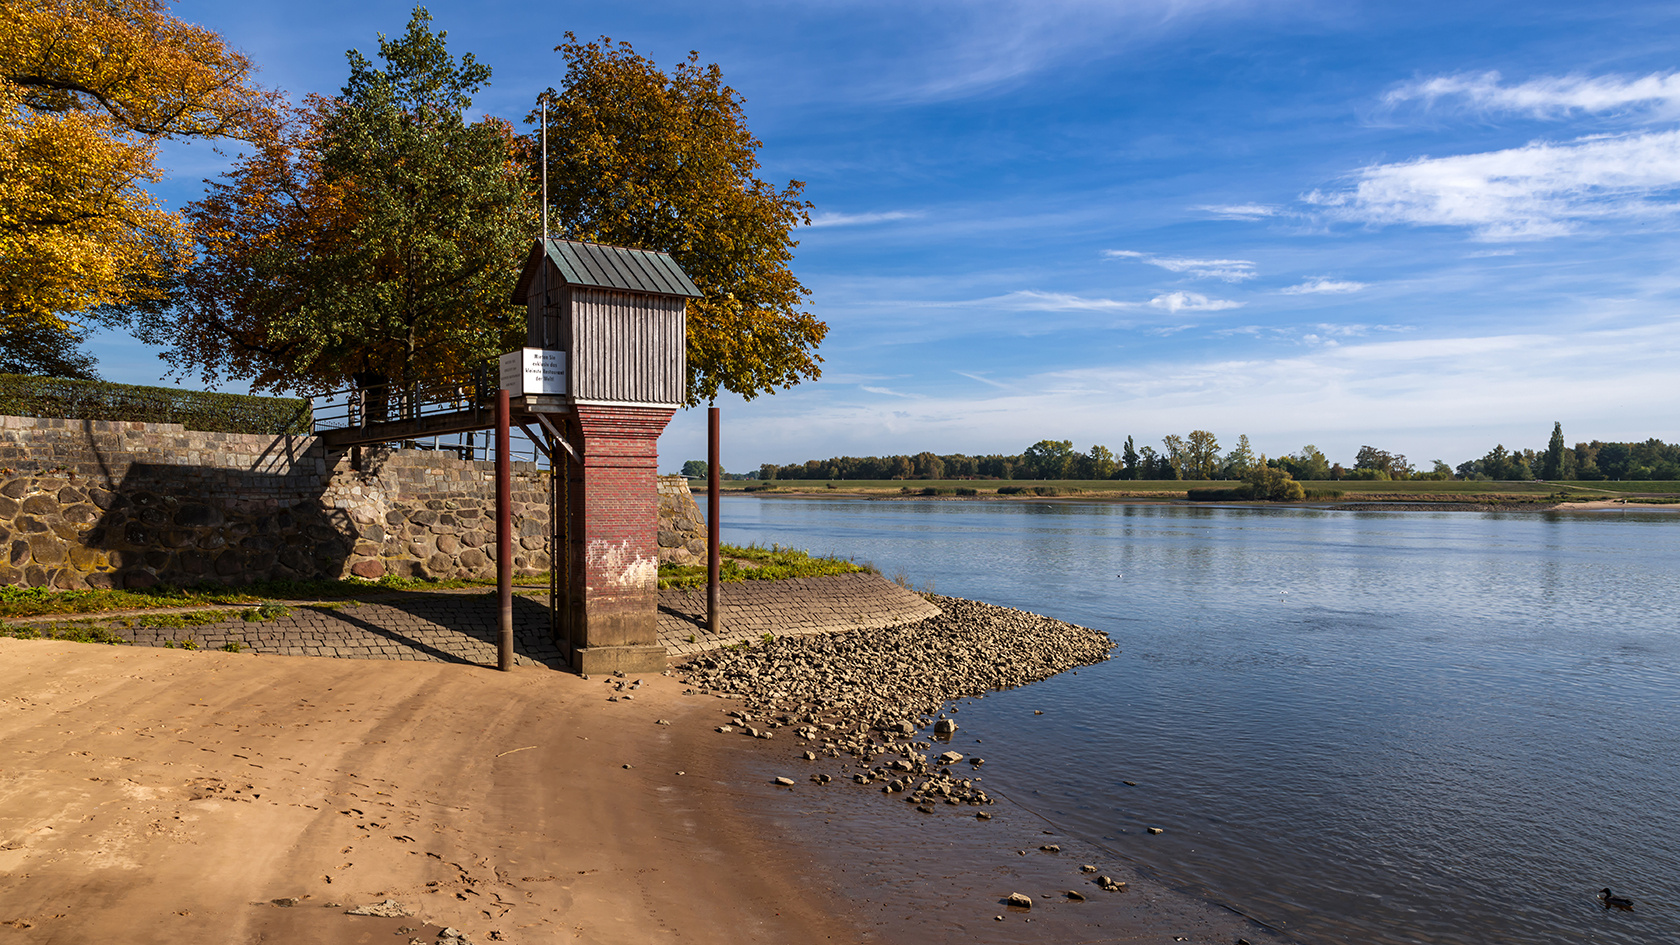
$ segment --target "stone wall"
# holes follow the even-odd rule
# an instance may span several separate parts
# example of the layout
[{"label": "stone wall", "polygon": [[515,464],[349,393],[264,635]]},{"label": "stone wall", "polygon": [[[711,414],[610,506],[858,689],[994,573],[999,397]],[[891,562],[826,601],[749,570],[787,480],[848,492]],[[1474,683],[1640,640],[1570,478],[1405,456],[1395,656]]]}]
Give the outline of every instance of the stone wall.
[{"label": "stone wall", "polygon": [[658,478],[658,528],[659,562],[683,565],[704,565],[707,559],[707,524],[692,494],[686,478],[679,475],[666,475]]},{"label": "stone wall", "polygon": [[[462,461],[449,452],[362,450],[357,464],[350,452],[329,453],[312,438],[184,431],[181,425],[0,417],[0,584],[60,587],[143,587],[155,584],[244,583],[261,580],[360,577],[492,577],[494,573],[494,463]],[[541,573],[550,568],[546,545],[550,519],[546,475],[530,462],[514,463],[515,573]]]}]

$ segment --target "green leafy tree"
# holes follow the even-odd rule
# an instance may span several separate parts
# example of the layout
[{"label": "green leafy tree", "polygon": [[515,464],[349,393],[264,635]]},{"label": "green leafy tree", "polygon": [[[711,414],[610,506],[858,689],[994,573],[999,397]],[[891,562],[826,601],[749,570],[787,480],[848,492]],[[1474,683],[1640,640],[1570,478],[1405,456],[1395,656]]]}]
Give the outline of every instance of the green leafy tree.
[{"label": "green leafy tree", "polygon": [[1291,472],[1294,478],[1301,480],[1326,480],[1332,478],[1331,465],[1323,452],[1313,445],[1307,444],[1296,453],[1281,457],[1278,461],[1280,466]]},{"label": "green leafy tree", "polygon": [[1241,434],[1236,447],[1225,457],[1221,474],[1225,479],[1240,479],[1256,464],[1256,458],[1249,440],[1246,434]]},{"label": "green leafy tree", "polygon": [[1245,487],[1251,498],[1268,501],[1299,501],[1305,498],[1304,488],[1285,470],[1268,464],[1263,455],[1244,477]]},{"label": "green leafy tree", "polygon": [[1122,453],[1122,467],[1120,478],[1128,480],[1135,480],[1140,478],[1138,474],[1139,466],[1139,455],[1134,446],[1133,436],[1128,435]]},{"label": "green leafy tree", "polygon": [[491,73],[470,54],[454,60],[424,8],[417,8],[401,38],[378,37],[382,68],[352,49],[349,79],[338,99],[312,98],[270,139],[237,161],[227,177],[187,210],[202,251],[165,306],[139,311],[142,339],[171,346],[165,357],[180,371],[198,369],[208,383],[222,375],[249,378],[258,389],[324,390],[354,381],[360,386],[413,383],[495,355],[516,341],[524,318],[507,299],[530,241],[535,210],[523,168],[516,162],[512,126],[491,118],[468,124],[464,116]]},{"label": "green leafy tree", "polygon": [[1103,480],[1113,478],[1116,470],[1116,461],[1113,453],[1106,446],[1093,445],[1089,451],[1081,457],[1081,469],[1079,478]]},{"label": "green leafy tree", "polygon": [[1072,441],[1040,440],[1022,453],[1022,461],[1031,471],[1030,476],[1041,479],[1066,479],[1073,462],[1074,456]]},{"label": "green leafy tree", "polygon": [[1181,479],[1187,476],[1189,446],[1183,438],[1175,434],[1163,437],[1163,444],[1166,451],[1163,458],[1170,464],[1174,472],[1172,479]]},{"label": "green leafy tree", "polygon": [[792,229],[809,221],[802,181],[791,181],[781,190],[757,178],[759,141],[747,129],[741,97],[724,83],[717,65],[701,65],[695,53],[667,74],[623,43],[580,43],[571,32],[560,47],[567,70],[562,90],[549,89],[551,147],[548,161],[549,199],[561,233],[570,238],[669,252],[705,295],[690,301],[687,344],[690,405],[714,399],[721,389],[750,398],[821,376],[816,348],[828,331],[825,324],[799,308],[809,293],[788,268],[795,245]]},{"label": "green leafy tree", "polygon": [[1215,435],[1207,430],[1193,430],[1187,437],[1185,443],[1184,460],[1182,468],[1185,478],[1205,481],[1215,479],[1218,475],[1220,467],[1219,443]]},{"label": "green leafy tree", "polygon": [[1560,422],[1555,422],[1541,470],[1540,477],[1547,480],[1567,479],[1572,477],[1565,474],[1565,456],[1570,452],[1566,447]]},{"label": "green leafy tree", "polygon": [[918,478],[931,479],[944,479],[945,472],[943,460],[937,455],[925,451],[916,455],[913,459],[915,474]]},{"label": "green leafy tree", "polygon": [[709,465],[706,461],[696,460],[688,460],[682,465],[681,475],[689,479],[702,479],[708,477]]}]

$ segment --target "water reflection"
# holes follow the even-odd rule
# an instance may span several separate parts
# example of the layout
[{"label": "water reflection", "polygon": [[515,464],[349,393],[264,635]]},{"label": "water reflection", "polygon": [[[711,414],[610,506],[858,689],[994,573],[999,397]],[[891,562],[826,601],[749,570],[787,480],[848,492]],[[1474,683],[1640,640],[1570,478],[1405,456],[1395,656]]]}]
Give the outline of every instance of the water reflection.
[{"label": "water reflection", "polygon": [[[1680,519],[1668,514],[1356,513],[1303,510],[1035,503],[727,499],[724,539],[786,544],[865,559],[948,593],[1031,609],[1108,631],[1124,651],[1109,663],[964,707],[964,730],[987,740],[989,784],[1035,803],[1065,828],[1082,833],[1309,940],[1376,942],[1645,942],[1674,937],[1680,920],[1680,813],[1673,802],[1680,766],[1675,704],[1680,670],[1680,596],[1671,593],[1680,561]],[[1607,884],[1640,900],[1639,910],[1607,916],[1595,896]]]}]

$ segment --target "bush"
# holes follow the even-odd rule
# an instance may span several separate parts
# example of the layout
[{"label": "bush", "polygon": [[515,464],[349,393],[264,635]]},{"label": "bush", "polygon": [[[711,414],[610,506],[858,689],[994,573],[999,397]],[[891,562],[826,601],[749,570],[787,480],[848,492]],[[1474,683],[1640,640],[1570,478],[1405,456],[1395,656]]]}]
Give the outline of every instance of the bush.
[{"label": "bush", "polygon": [[1016,495],[1024,492],[1026,488],[1018,486],[1008,486],[1004,487],[999,487],[996,491],[998,495]]},{"label": "bush", "polygon": [[1343,494],[1342,490],[1324,489],[1307,489],[1304,491],[1306,500],[1332,500],[1342,498]]},{"label": "bush", "polygon": [[1187,491],[1187,498],[1191,501],[1246,501],[1252,498],[1252,494],[1249,488],[1245,487],[1191,489]]},{"label": "bush", "polygon": [[307,400],[215,393],[130,385],[87,380],[0,374],[0,414],[13,416],[123,422],[178,423],[187,429],[206,432],[274,434],[305,434],[311,430],[311,414]]}]

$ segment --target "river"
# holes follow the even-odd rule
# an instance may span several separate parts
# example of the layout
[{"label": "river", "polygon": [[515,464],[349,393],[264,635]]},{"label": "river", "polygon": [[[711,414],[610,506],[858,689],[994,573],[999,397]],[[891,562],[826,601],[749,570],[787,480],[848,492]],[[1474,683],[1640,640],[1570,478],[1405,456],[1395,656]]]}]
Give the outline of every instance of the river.
[{"label": "river", "polygon": [[[774,543],[864,560],[921,588],[1030,610],[1106,631],[1120,646],[1112,661],[963,707],[964,729],[986,734],[989,786],[1031,802],[1063,830],[1124,849],[1164,878],[1236,907],[1304,942],[1419,943],[1668,942],[1680,939],[1680,515],[1661,513],[1402,513],[1059,502],[884,501],[727,497],[722,506],[725,543]],[[1607,913],[1594,896],[1605,886],[1636,900],[1634,913]],[[1146,825],[1165,829],[1141,843]]]}]

